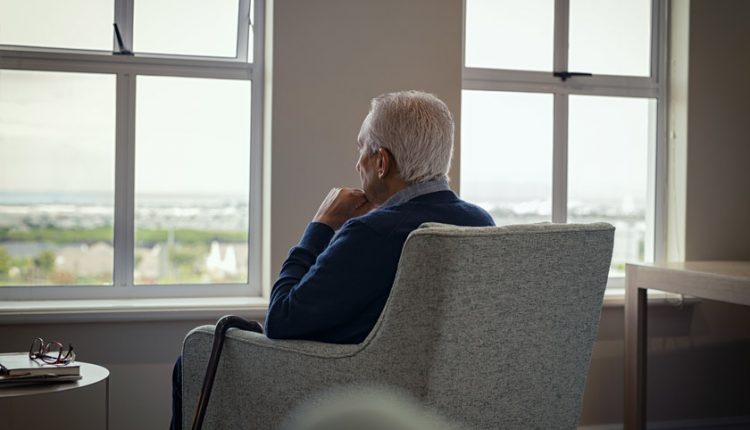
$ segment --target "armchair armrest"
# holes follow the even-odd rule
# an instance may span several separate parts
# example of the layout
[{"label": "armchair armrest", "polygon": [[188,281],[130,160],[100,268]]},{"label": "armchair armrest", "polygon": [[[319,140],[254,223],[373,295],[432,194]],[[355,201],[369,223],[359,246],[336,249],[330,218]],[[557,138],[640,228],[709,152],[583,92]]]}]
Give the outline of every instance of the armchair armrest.
[{"label": "armchair armrest", "polygon": [[[375,380],[376,368],[365,371],[368,367],[356,366],[355,362],[368,361],[366,356],[367,342],[356,345],[345,345],[293,340],[272,340],[261,334],[230,329],[227,335],[204,423],[205,428],[246,428],[261,429],[278,427],[289,410],[312,393],[337,385]],[[214,326],[197,327],[187,335],[183,345],[183,428],[189,428],[199,396],[203,378],[213,342]]]}]

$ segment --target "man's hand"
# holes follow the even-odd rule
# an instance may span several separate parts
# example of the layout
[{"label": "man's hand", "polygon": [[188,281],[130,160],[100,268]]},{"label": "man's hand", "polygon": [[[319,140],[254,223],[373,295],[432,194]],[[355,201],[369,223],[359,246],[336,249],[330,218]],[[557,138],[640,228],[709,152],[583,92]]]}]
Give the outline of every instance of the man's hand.
[{"label": "man's hand", "polygon": [[344,223],[350,219],[364,214],[375,208],[374,204],[368,201],[363,190],[351,188],[334,188],[328,194],[319,208],[313,220],[330,226],[334,231],[338,230]]}]

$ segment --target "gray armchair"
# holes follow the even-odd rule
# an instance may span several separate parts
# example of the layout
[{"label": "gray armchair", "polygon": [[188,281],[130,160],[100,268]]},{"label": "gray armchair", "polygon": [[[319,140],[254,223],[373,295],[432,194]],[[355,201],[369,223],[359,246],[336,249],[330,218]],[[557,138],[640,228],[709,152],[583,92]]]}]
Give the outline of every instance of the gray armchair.
[{"label": "gray armchair", "polygon": [[[577,426],[586,376],[597,329],[612,252],[614,228],[608,224],[543,224],[473,228],[426,224],[411,234],[404,246],[393,288],[379,321],[364,342],[352,346],[300,341],[277,341],[255,333],[229,331],[204,424],[205,429],[277,429],[292,408],[323,390],[346,384],[372,384],[392,386],[405,391],[460,426],[475,429],[548,428],[573,429]],[[213,340],[213,325],[191,330],[183,345],[183,408],[184,428],[189,428]]]}]

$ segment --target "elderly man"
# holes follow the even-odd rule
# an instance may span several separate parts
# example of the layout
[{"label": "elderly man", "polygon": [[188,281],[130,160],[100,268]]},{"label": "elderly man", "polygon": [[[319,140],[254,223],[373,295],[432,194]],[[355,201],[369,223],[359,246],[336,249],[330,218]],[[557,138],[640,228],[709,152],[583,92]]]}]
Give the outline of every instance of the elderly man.
[{"label": "elderly man", "polygon": [[454,122],[446,105],[433,95],[414,91],[383,94],[372,101],[370,111],[363,123],[358,137],[359,157],[356,168],[360,176],[362,189],[341,188],[331,190],[305,231],[298,245],[292,248],[271,293],[265,328],[268,337],[279,339],[303,339],[337,343],[358,343],[364,340],[375,324],[387,300],[395,275],[402,248],[409,233],[425,222],[437,222],[465,226],[494,226],[491,216],[481,208],[461,200],[448,188],[447,178],[453,146]]},{"label": "elderly man", "polygon": [[[356,167],[361,179],[361,189],[341,188],[331,190],[305,231],[298,245],[292,248],[271,293],[270,304],[265,323],[266,336],[277,339],[304,339],[335,343],[358,343],[364,340],[375,324],[387,300],[395,275],[402,248],[409,233],[426,221],[466,226],[489,226],[494,224],[489,214],[481,208],[461,200],[448,187],[447,178],[453,146],[454,124],[452,116],[446,105],[433,95],[414,91],[407,91],[382,95],[372,100],[370,111],[363,123],[358,137],[359,157]],[[173,408],[172,429],[181,429],[181,361],[178,357],[173,373]]]}]

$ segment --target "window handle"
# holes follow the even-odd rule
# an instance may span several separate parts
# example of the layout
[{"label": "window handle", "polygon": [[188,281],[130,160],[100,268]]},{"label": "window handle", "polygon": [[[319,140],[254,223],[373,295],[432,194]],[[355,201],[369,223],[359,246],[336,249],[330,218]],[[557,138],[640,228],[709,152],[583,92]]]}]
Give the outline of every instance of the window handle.
[{"label": "window handle", "polygon": [[118,43],[119,49],[119,51],[112,54],[116,55],[133,55],[133,53],[125,48],[117,23],[113,23],[116,38]]},{"label": "window handle", "polygon": [[590,73],[574,72],[562,71],[560,72],[553,72],[553,76],[560,78],[563,82],[572,77],[579,76],[594,76]]}]

